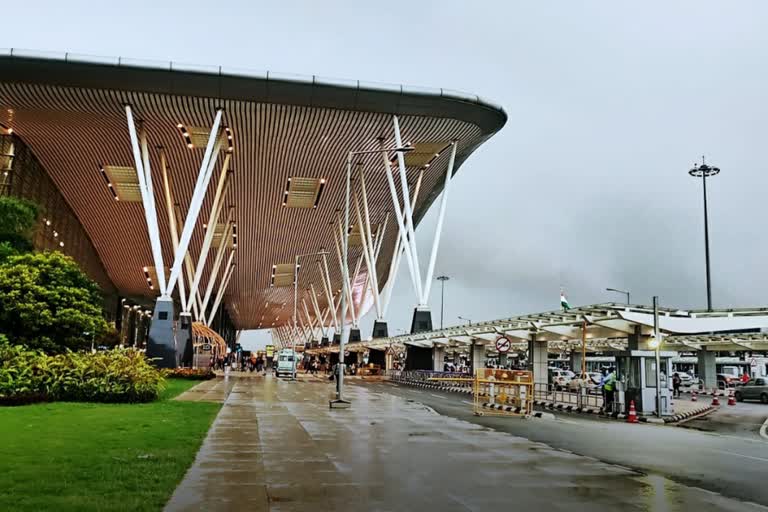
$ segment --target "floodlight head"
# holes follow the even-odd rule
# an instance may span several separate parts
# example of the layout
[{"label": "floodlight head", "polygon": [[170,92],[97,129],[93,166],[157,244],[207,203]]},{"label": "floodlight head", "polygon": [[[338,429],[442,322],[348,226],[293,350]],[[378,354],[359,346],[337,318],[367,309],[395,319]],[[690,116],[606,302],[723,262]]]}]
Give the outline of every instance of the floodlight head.
[{"label": "floodlight head", "polygon": [[414,151],[415,149],[415,147],[411,146],[403,146],[394,149],[394,152],[404,153]]},{"label": "floodlight head", "polygon": [[710,177],[716,175],[720,173],[720,168],[702,163],[701,165],[695,165],[690,171],[689,169],[689,174],[694,177]]}]

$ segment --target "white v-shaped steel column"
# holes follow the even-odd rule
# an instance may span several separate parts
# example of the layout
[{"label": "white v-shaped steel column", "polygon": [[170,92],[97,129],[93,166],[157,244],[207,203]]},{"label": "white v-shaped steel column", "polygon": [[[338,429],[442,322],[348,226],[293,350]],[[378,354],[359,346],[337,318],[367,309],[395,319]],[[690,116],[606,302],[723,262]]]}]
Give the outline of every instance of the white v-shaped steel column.
[{"label": "white v-shaped steel column", "polygon": [[233,274],[235,266],[233,262],[235,251],[234,248],[230,254],[221,283],[222,283],[217,291],[217,295],[206,324],[210,326],[215,317],[218,308],[225,293]]},{"label": "white v-shaped steel column", "polygon": [[[203,299],[201,310],[205,312],[215,284],[219,274],[219,269],[228,246],[232,239],[232,219],[234,208],[231,207],[226,221],[225,228],[220,244],[217,250],[214,262]],[[234,249],[231,253],[234,254]],[[223,278],[220,283],[223,283]]]},{"label": "white v-shaped steel column", "polygon": [[[174,255],[178,249],[178,234],[176,221],[176,217],[173,205],[174,204],[172,194],[170,180],[168,173],[166,155],[163,148],[159,148],[160,153],[161,169],[163,184],[163,189],[166,209],[171,237],[173,251]],[[182,307],[186,312],[187,300],[184,280],[181,276],[178,281],[179,285],[179,291]]]},{"label": "white v-shaped steel column", "polygon": [[[408,244],[406,247],[412,254],[412,260],[414,267],[414,274],[417,284],[417,294],[421,303],[423,295],[421,280],[421,273],[418,256],[417,245],[415,235],[415,227],[414,225],[407,178],[405,162],[405,154],[399,150],[396,154],[398,164],[402,194],[403,196],[403,211],[405,219],[407,222],[406,226],[408,235]],[[398,117],[393,115],[393,123],[396,147],[403,147]],[[419,304],[420,307],[425,304]]]},{"label": "white v-shaped steel column", "polygon": [[[392,257],[390,264],[390,269],[387,280],[383,304],[383,316],[386,317],[391,298],[392,292],[394,288],[399,268],[405,248],[402,243],[402,238],[398,238],[396,242]],[[420,192],[424,172],[422,168],[419,173],[416,183],[412,200],[412,208],[414,208]]]},{"label": "white v-shaped steel column", "polygon": [[321,315],[319,305],[317,299],[317,295],[313,284],[310,285],[311,297],[311,301],[315,315],[318,320],[320,325],[321,331],[323,337],[327,336],[327,332],[324,321],[324,315]]},{"label": "white v-shaped steel column", "polygon": [[[338,238],[334,235],[334,240],[340,269],[342,277],[342,284],[344,280],[344,261],[341,246],[343,245],[344,237],[344,229],[339,216],[338,229]],[[354,305],[352,298],[351,282],[347,282],[346,286],[342,285],[342,293],[346,292],[346,298],[349,305],[344,307],[344,311],[341,312],[343,324],[346,317],[347,311],[350,311],[353,327],[357,325]]]},{"label": "white v-shaped steel column", "polygon": [[435,229],[435,233],[426,278],[424,285],[424,294],[422,297],[422,303],[427,304],[433,281],[433,276],[437,253],[440,241],[443,225],[453,172],[458,142],[454,141],[451,145],[451,152],[448,165],[446,171],[445,182],[443,190],[437,224]]},{"label": "white v-shaped steel column", "polygon": [[[385,173],[391,196],[396,219],[398,226],[400,245],[404,250],[408,264],[409,271],[414,289],[416,294],[420,296],[419,283],[414,272],[414,265],[408,237],[406,224],[392,175],[392,170],[389,158],[386,153],[382,152],[382,157],[385,168]],[[384,150],[384,142],[382,138],[380,141],[380,148]]]},{"label": "white v-shaped steel column", "polygon": [[[182,303],[183,312],[189,313],[191,308],[196,320],[201,320],[200,312],[200,308],[202,301],[198,290],[194,295],[188,295],[186,303]],[[194,268],[189,250],[184,257],[184,268],[187,278],[187,282],[191,286],[194,279]],[[180,205],[177,203],[174,204],[174,210],[177,226],[182,223],[180,209]],[[178,282],[182,282],[180,278]]]},{"label": "white v-shaped steel column", "polygon": [[[228,178],[228,169],[231,158],[231,153],[228,153],[225,158],[218,181],[214,198],[206,229],[202,246],[198,259],[192,284],[190,293],[197,292],[204,270],[220,213],[223,207],[223,197],[224,193],[227,188]],[[201,308],[202,315],[205,316],[205,309]]]},{"label": "white v-shaped steel column", "polygon": [[323,280],[323,287],[325,291],[327,301],[331,314],[335,331],[338,332],[339,327],[338,320],[336,313],[336,305],[334,301],[333,296],[329,273],[328,270],[326,255],[322,255],[323,260],[322,263],[318,262]]},{"label": "white v-shaped steel column", "polygon": [[[406,172],[405,159],[403,152],[397,152],[397,156],[403,201],[403,208],[401,212],[393,179],[388,181],[395,211],[398,221],[400,233],[400,244],[407,257],[412,277],[415,281],[418,302],[417,309],[426,308],[431,290],[437,253],[439,246],[454,167],[458,141],[454,140],[450,143],[451,153],[446,172],[444,185],[437,223],[425,279],[422,284],[418,255],[418,249],[415,236],[415,226],[413,218],[413,212],[415,208],[415,200],[424,170],[420,172],[416,195],[411,203],[409,195],[409,189]],[[399,249],[396,242],[395,250],[390,268],[389,280],[394,284],[394,279],[399,263]],[[393,115],[393,124],[396,147],[403,147],[398,117]],[[386,312],[392,287],[388,287],[383,311]],[[388,178],[390,173],[390,163],[385,154],[384,160]]]},{"label": "white v-shaped steel column", "polygon": [[367,270],[366,285],[363,289],[362,298],[367,291],[367,284],[370,280],[374,291],[373,296],[377,319],[381,319],[382,311],[379,298],[375,254],[375,248],[370,227],[370,218],[367,206],[367,197],[365,191],[365,184],[362,170],[360,170],[361,180],[361,184],[365,214],[365,219],[361,213],[360,202],[356,193],[354,197],[354,205],[361,233],[361,238],[363,249],[363,254],[366,264]]},{"label": "white v-shaped steel column", "polygon": [[306,321],[310,328],[314,330],[315,329],[315,325],[316,319],[312,318],[312,317],[309,312],[309,309],[306,302],[306,297],[303,297],[302,299],[303,313],[304,311]]},{"label": "white v-shaped steel column", "polygon": [[154,264],[157,271],[158,289],[163,297],[169,296],[165,276],[163,258],[160,240],[152,186],[151,171],[149,167],[149,160],[146,145],[146,135],[142,129],[142,148],[140,148],[131,106],[126,104],[125,109],[132,149],[143,206]]},{"label": "white v-shaped steel column", "polygon": [[[179,248],[175,256],[167,287],[168,296],[172,293],[180,272],[184,256],[187,252],[205,195],[221,146],[222,141],[219,130],[224,109],[219,108],[216,113],[200,168],[187,215],[179,242]],[[194,296],[191,290],[189,296]]]}]

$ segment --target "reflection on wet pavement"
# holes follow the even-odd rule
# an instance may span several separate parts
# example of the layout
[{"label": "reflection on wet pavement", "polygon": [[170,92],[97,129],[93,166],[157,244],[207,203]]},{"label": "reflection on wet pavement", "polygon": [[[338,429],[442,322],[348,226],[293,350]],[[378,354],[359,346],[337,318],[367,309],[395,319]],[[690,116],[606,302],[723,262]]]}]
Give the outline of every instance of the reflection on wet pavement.
[{"label": "reflection on wet pavement", "polygon": [[[661,477],[643,476],[627,469],[550,448],[545,445],[438,414],[416,402],[352,385],[347,389],[354,406],[347,410],[329,410],[327,401],[332,391],[331,383],[282,381],[272,378],[227,378],[203,383],[185,399],[226,399],[193,465],[167,505],[167,511],[191,510],[310,511],[479,511],[509,508],[580,511],[611,510],[634,511],[657,510],[765,510],[699,489],[681,485]],[[509,421],[540,421],[512,418]]]}]

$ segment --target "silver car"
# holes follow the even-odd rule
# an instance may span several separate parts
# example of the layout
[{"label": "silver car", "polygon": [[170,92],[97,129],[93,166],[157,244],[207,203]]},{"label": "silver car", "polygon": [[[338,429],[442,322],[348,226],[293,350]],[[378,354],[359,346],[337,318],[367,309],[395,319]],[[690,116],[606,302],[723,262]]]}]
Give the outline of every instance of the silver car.
[{"label": "silver car", "polygon": [[744,384],[736,388],[735,395],[736,400],[740,402],[744,400],[760,400],[763,404],[768,404],[768,379],[761,377],[753,378]]}]

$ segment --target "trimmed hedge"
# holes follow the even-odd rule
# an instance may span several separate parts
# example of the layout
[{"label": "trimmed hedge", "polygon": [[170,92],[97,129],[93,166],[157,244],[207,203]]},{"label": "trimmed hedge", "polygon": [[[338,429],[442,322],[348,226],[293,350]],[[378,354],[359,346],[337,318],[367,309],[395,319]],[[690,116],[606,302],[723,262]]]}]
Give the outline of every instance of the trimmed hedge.
[{"label": "trimmed hedge", "polygon": [[166,377],[191,380],[208,380],[216,378],[216,374],[209,368],[199,368],[195,369],[191,368],[178,368],[170,370],[166,370]]},{"label": "trimmed hedge", "polygon": [[110,402],[118,403],[147,402],[157,399],[164,384],[163,373],[152,366],[142,353],[133,349],[117,349],[105,352],[89,353],[68,352],[56,355],[49,355],[17,345],[10,345],[5,337],[0,335],[0,404],[13,405],[44,401]]}]

